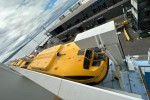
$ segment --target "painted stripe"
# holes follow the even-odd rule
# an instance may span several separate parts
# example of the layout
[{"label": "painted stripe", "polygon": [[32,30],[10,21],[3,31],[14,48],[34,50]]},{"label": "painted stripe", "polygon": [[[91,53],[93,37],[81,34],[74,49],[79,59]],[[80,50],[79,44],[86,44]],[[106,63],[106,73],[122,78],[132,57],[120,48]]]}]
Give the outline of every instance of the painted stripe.
[{"label": "painted stripe", "polygon": [[125,28],[124,29],[124,34],[127,40],[130,41],[131,40]]}]

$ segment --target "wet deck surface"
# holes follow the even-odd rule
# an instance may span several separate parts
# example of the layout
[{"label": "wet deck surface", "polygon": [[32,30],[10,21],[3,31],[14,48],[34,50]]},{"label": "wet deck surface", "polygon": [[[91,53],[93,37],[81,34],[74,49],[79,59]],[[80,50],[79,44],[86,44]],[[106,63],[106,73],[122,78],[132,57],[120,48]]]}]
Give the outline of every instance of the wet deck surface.
[{"label": "wet deck surface", "polygon": [[138,39],[138,34],[133,32],[133,31],[130,27],[128,28],[127,29],[127,30],[129,34],[132,39],[132,41],[126,41],[124,34],[122,33],[119,37],[121,41],[121,42],[125,55],[144,55],[148,53],[148,49],[150,48],[150,37],[145,38],[141,39]]},{"label": "wet deck surface", "polygon": [[[126,26],[126,29],[131,39],[131,41],[127,41],[125,36],[123,32],[119,35],[119,37],[121,44],[123,48],[123,50],[126,56],[127,55],[146,55],[148,52],[149,47],[150,49],[150,37],[145,38],[141,39],[139,39],[138,33],[135,32],[130,26],[130,24],[127,28]],[[114,21],[117,23],[123,22],[124,18],[120,17],[120,18]]]}]

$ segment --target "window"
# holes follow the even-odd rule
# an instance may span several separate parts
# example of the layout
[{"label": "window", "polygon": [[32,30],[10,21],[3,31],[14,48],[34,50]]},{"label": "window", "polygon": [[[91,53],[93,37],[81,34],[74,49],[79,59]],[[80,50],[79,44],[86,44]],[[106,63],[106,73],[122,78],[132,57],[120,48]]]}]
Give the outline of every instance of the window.
[{"label": "window", "polygon": [[84,50],[79,50],[77,55],[84,55]]},{"label": "window", "polygon": [[84,61],[83,69],[84,68],[85,69],[89,69],[90,65],[90,60],[92,56],[92,51],[90,50],[86,50]]}]

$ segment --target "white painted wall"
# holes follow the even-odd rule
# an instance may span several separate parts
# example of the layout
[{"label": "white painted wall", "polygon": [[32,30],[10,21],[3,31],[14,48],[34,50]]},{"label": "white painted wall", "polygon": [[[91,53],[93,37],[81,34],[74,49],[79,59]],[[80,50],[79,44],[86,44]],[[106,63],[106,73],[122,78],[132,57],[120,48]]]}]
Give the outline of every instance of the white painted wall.
[{"label": "white painted wall", "polygon": [[67,80],[59,78],[44,74],[28,70],[12,66],[11,68],[15,70],[33,81],[46,89],[56,95],[64,100],[111,100],[142,100],[140,95],[134,95],[130,94],[130,95],[114,92],[107,90],[90,86]]}]

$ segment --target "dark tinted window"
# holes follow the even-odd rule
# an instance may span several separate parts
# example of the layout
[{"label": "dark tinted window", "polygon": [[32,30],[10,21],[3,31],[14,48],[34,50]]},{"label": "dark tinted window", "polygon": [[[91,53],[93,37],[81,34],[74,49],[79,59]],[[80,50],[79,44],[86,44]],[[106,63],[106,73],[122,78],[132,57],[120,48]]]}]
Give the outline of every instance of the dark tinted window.
[{"label": "dark tinted window", "polygon": [[93,66],[100,66],[101,61],[104,60],[105,60],[105,54],[96,54],[94,55],[94,59],[92,65]]},{"label": "dark tinted window", "polygon": [[79,50],[77,55],[84,55],[84,50]]},{"label": "dark tinted window", "polygon": [[86,50],[84,61],[84,66],[83,64],[84,69],[89,69],[90,65],[90,60],[92,56],[92,51],[90,50]]}]

